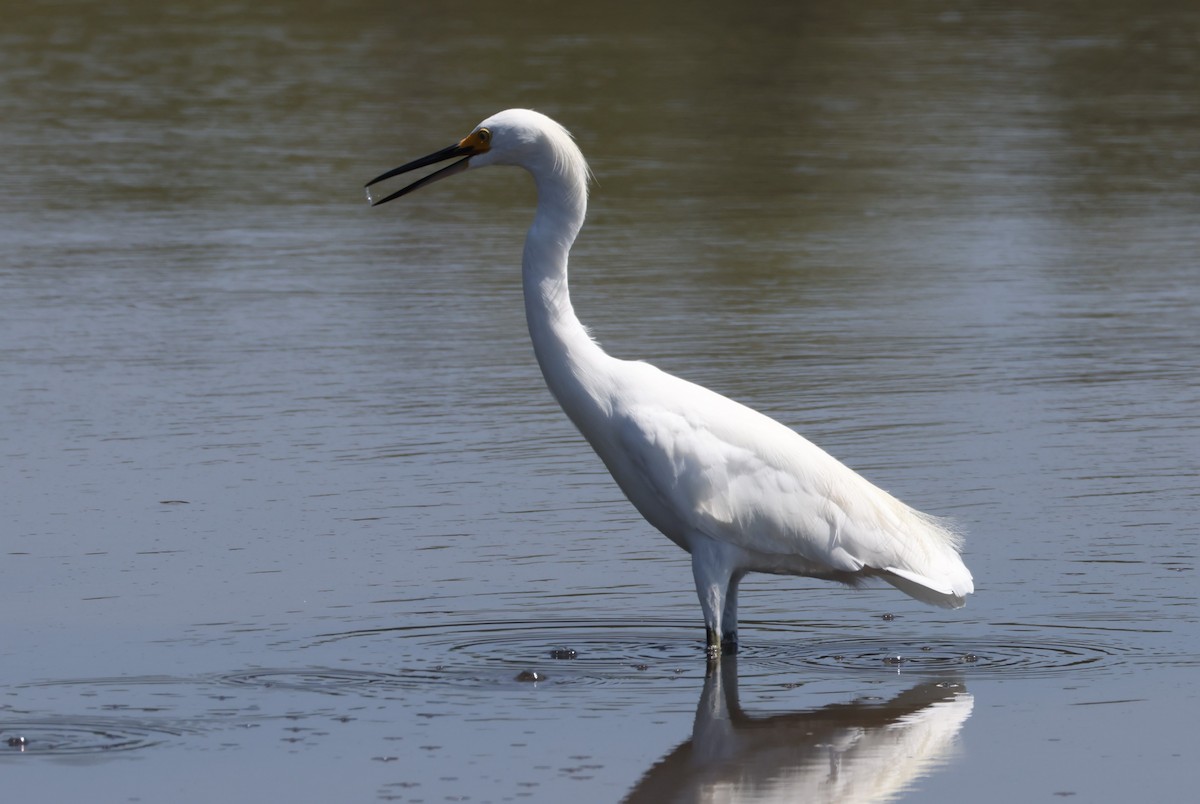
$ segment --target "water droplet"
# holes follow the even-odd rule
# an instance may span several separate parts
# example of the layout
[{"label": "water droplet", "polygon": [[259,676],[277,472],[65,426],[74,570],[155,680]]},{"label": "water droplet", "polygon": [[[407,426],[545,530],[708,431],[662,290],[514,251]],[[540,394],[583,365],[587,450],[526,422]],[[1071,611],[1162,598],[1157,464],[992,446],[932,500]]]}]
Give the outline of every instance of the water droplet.
[{"label": "water droplet", "polygon": [[884,663],[890,665],[899,665],[904,663],[908,661],[899,655],[885,657],[883,660]]},{"label": "water droplet", "polygon": [[895,619],[895,615],[891,613],[886,613],[881,615],[881,619],[887,621],[891,621]]},{"label": "water droplet", "polygon": [[374,199],[371,187],[367,187],[364,192],[367,203],[373,205],[374,203]]},{"label": "water droplet", "polygon": [[534,683],[545,680],[547,677],[543,674],[530,670],[525,670],[518,674],[515,678],[516,681],[523,682],[534,682]]},{"label": "water droplet", "polygon": [[961,661],[971,663],[978,661],[978,656],[972,653],[968,653],[961,656]]},{"label": "water droplet", "polygon": [[577,658],[577,651],[570,648],[561,647],[550,650],[550,658],[558,660],[569,660]]}]

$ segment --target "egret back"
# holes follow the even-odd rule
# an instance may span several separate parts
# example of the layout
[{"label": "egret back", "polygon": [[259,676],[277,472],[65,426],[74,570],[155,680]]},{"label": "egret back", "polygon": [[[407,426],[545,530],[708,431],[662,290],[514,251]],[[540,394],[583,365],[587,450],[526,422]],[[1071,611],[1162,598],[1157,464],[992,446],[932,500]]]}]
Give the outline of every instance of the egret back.
[{"label": "egret back", "polygon": [[915,510],[878,487],[788,427],[748,407],[641,362],[615,361],[609,383],[596,383],[614,389],[603,407],[611,411],[602,427],[581,427],[627,495],[652,524],[686,549],[699,536],[736,547],[740,570],[841,578],[878,576],[918,599],[936,605],[958,607],[973,589],[972,577],[959,556],[960,536],[944,522]]}]

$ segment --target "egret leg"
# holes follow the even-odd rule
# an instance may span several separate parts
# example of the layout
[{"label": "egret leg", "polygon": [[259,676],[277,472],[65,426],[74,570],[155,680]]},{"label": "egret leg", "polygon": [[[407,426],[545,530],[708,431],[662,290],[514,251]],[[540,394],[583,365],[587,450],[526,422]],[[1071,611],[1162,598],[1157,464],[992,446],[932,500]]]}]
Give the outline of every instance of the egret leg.
[{"label": "egret leg", "polygon": [[[692,551],[692,567],[697,593],[704,615],[706,631],[706,650],[710,659],[719,657],[723,653],[724,637],[726,633],[724,620],[727,609],[728,594],[733,574],[729,558],[719,546],[705,539],[703,544],[694,545]],[[731,622],[731,631],[736,633],[736,619]],[[732,644],[736,650],[736,637],[734,633]],[[734,603],[734,617],[736,618],[736,602]]]},{"label": "egret leg", "polygon": [[736,572],[731,575],[727,586],[722,616],[721,649],[724,654],[735,654],[738,646],[737,630],[738,618],[738,608],[737,601],[739,584],[745,573]]}]

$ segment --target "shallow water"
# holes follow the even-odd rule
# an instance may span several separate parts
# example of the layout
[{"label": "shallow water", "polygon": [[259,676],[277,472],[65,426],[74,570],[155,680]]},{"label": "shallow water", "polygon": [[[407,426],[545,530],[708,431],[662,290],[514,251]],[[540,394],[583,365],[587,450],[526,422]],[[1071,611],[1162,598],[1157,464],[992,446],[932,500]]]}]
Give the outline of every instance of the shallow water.
[{"label": "shallow water", "polygon": [[[833,11],[767,3],[752,19],[708,2],[670,13],[610,4],[548,17],[533,3],[472,8],[473,16],[366,2],[308,9],[163,3],[26,3],[0,29],[0,177],[0,455],[0,672],[0,771],[9,797],[39,800],[543,801],[788,800],[874,801],[1185,800],[1194,790],[1200,655],[1196,567],[1200,529],[1200,330],[1199,15],[1190,3],[1101,3],[1059,12],[912,2]],[[517,266],[533,193],[518,173],[475,173],[373,211],[362,202],[362,181],[461,137],[482,117],[511,104],[543,109],[574,129],[599,180],[572,266],[577,309],[612,353],[644,358],[772,413],[909,502],[962,523],[978,592],[961,611],[930,610],[888,589],[846,590],[799,579],[749,577],[742,588],[742,655],[706,675],[701,620],[685,555],[641,521],[545,392],[524,333]]]}]

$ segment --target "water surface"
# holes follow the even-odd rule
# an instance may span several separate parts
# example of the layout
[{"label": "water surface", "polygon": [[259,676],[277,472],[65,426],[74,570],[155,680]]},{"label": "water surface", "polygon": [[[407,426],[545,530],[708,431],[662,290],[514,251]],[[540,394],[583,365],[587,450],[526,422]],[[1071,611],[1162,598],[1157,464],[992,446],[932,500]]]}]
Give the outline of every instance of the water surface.
[{"label": "water surface", "polygon": [[[713,2],[660,10],[618,3],[563,11],[518,2],[453,10],[370,2],[305,7],[166,2],[22,4],[0,30],[0,231],[0,501],[0,763],[10,798],[132,800],[676,800],[987,801],[1185,799],[1194,788],[1200,451],[1199,230],[1200,16],[1190,3],[1101,3],[1057,10],[912,1],[843,8],[768,2],[753,16]],[[361,201],[364,179],[461,138],[483,117],[513,104],[539,108],[573,128],[597,175],[590,218],[572,261],[576,308],[612,353],[645,359],[773,414],[914,505],[961,522],[978,591],[962,611],[931,610],[886,588],[854,592],[800,579],[748,578],[742,588],[743,654],[708,675],[687,557],[640,520],[544,390],[524,331],[517,266],[533,188],[518,172],[475,173],[373,211]]]}]

